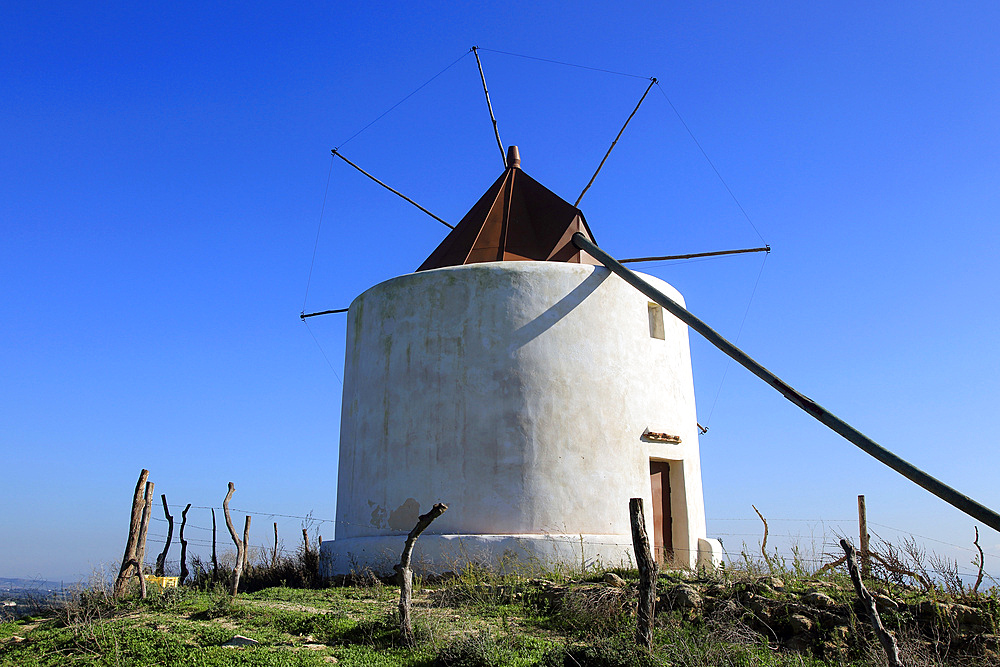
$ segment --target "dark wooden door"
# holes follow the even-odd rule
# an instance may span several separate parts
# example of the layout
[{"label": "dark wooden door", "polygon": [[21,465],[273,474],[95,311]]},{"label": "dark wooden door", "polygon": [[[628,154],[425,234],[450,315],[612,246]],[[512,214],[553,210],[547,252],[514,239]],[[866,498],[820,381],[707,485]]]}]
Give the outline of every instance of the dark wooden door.
[{"label": "dark wooden door", "polygon": [[668,563],[673,558],[672,531],[672,523],[670,507],[669,463],[662,461],[650,461],[650,473],[652,492],[652,505],[654,549],[654,556],[660,564]]}]

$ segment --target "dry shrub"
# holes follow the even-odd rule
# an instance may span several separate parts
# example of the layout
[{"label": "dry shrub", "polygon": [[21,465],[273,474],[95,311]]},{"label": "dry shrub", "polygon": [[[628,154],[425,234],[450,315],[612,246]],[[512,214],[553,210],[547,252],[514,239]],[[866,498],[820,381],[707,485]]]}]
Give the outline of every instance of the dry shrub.
[{"label": "dry shrub", "polygon": [[[318,574],[319,554],[315,549],[306,550],[301,545],[294,553],[277,555],[265,554],[257,550],[251,551],[251,559],[245,572],[240,577],[240,592],[251,592],[271,587],[283,587],[312,589],[324,587],[326,583]],[[218,555],[218,572],[214,580],[211,566],[196,555],[192,557],[192,585],[203,590],[209,590],[218,584],[231,585],[235,563],[235,553],[228,551]]]},{"label": "dry shrub", "polygon": [[634,624],[633,615],[637,602],[636,593],[632,589],[599,585],[570,588],[562,598],[559,610],[559,620],[569,628],[602,636],[614,635],[627,630]]}]

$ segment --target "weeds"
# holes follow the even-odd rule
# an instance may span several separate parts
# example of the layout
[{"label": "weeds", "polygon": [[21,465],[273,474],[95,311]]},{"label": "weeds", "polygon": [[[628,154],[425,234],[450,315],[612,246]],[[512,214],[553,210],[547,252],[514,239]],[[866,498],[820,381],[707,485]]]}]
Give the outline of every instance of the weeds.
[{"label": "weeds", "polygon": [[[605,584],[602,570],[542,568],[538,562],[521,571],[514,556],[459,566],[446,576],[416,580],[413,617],[417,648],[402,647],[395,606],[396,586],[369,573],[360,573],[329,588],[296,573],[311,566],[298,555],[255,563],[244,580],[262,588],[232,598],[221,575],[214,584],[204,567],[196,567],[195,585],[166,590],[152,589],[146,601],[133,596],[117,602],[99,585],[73,592],[65,603],[29,630],[0,623],[0,664],[320,664],[329,657],[344,665],[432,665],[455,667],[503,665],[549,667],[644,665],[775,667],[816,667],[827,664],[861,667],[883,664],[883,658],[866,622],[853,610],[853,590],[841,571],[816,575],[794,549],[789,557],[741,555],[737,566],[698,572],[665,571],[657,582],[660,593],[652,654],[635,646],[636,571],[618,568]],[[900,548],[878,547],[887,565],[873,564],[871,588],[884,598],[883,621],[895,632],[908,665],[920,667],[977,667],[998,663],[1000,603],[995,596],[963,587],[958,577],[935,579],[933,587],[922,586],[919,578],[958,568],[905,544]],[[219,646],[237,633],[260,641],[258,647],[229,649]],[[272,578],[289,585],[263,587]],[[298,588],[305,580],[315,588]]]},{"label": "weeds", "polygon": [[504,632],[483,631],[467,635],[455,640],[440,651],[433,664],[437,667],[502,667],[524,665],[544,667],[562,667],[564,651],[560,647],[539,640]]},{"label": "weeds", "polygon": [[[323,587],[327,583],[318,575],[319,553],[314,549],[306,549],[303,544],[296,551],[289,555],[270,553],[257,549],[251,550],[247,569],[242,573],[240,581],[240,592],[251,592],[273,587],[286,587],[312,589]],[[192,557],[192,578],[191,585],[201,590],[209,590],[219,584],[231,586],[236,556],[231,552],[225,552],[218,557],[219,568],[214,576],[211,568],[197,556]]]},{"label": "weeds", "polygon": [[635,590],[598,585],[572,588],[563,596],[556,616],[558,624],[570,630],[600,636],[608,636],[627,631],[634,624],[633,615],[637,599]]}]

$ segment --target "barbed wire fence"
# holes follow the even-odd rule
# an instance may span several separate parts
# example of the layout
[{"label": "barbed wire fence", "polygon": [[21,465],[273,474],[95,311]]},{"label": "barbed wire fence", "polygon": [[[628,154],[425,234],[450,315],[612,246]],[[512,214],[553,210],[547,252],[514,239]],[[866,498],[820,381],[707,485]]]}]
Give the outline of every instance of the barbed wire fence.
[{"label": "barbed wire fence", "polygon": [[[836,560],[840,538],[857,539],[858,518],[767,518],[770,525],[804,526],[805,530],[789,529],[769,532],[770,557],[814,571]],[[971,542],[967,545],[958,544],[903,528],[868,520],[868,531],[884,545],[894,549],[908,542],[922,545],[931,544],[969,554],[968,563],[962,563],[952,558],[954,569],[948,570],[931,564],[926,567],[927,572],[943,577],[955,574],[972,581],[979,573],[972,569],[974,559],[978,559],[979,551]],[[723,546],[727,563],[733,564],[761,557],[763,530],[753,530],[751,526],[760,527],[760,519],[756,517],[708,518],[709,537],[719,539]],[[256,522],[276,519],[297,520],[312,533],[316,543],[320,541],[324,527],[349,526],[371,528],[371,525],[318,517],[311,513],[299,514],[231,508],[235,512],[252,516]],[[186,537],[189,547],[212,549],[211,527],[188,522],[185,529],[201,531],[200,537]],[[988,580],[997,581],[992,572],[1000,571],[1000,554],[983,550],[983,571]],[[276,552],[280,556],[295,556],[301,548],[301,540],[296,533],[293,547],[280,540]],[[275,552],[274,541],[250,540],[260,558]],[[619,542],[588,541],[589,546],[618,546]],[[162,542],[167,538],[164,533],[150,531],[149,538]],[[220,507],[191,505],[191,510],[220,511]],[[165,564],[176,572],[179,568],[179,560],[166,559]],[[231,545],[220,537],[217,544],[223,554]],[[166,518],[152,516],[158,524],[167,524]],[[686,552],[683,547],[675,547],[674,552]],[[169,508],[184,508],[178,504]],[[943,559],[931,559],[938,563]]]}]

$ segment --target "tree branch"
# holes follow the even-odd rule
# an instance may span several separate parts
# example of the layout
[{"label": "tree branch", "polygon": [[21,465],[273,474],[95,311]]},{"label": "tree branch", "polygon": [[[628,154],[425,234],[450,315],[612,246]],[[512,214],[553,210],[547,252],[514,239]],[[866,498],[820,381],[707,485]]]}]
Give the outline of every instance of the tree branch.
[{"label": "tree branch", "polygon": [[410,614],[412,595],[412,572],[410,567],[412,551],[416,540],[419,536],[436,518],[440,516],[448,509],[447,505],[440,503],[436,503],[429,512],[419,517],[416,525],[408,535],[401,556],[400,563],[394,567],[400,575],[401,580],[400,584],[401,588],[399,607],[401,632],[405,643],[410,646],[414,645],[415,641]]}]

